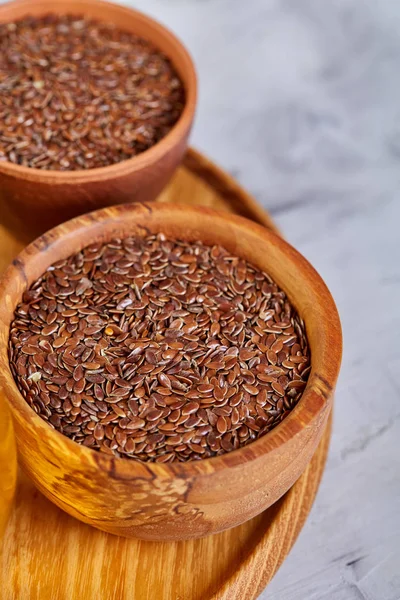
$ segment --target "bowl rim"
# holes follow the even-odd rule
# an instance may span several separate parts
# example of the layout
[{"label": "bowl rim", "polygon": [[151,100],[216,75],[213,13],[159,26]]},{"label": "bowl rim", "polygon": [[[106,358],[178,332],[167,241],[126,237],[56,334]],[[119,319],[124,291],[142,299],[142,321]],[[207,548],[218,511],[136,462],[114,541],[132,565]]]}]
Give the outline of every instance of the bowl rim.
[{"label": "bowl rim", "polygon": [[[276,233],[246,218],[201,206],[192,206],[167,203],[140,204],[123,204],[105,208],[79,216],[56,227],[38,238],[22,250],[0,277],[0,297],[10,304],[10,297],[7,293],[8,283],[17,276],[26,283],[25,265],[34,264],[39,255],[49,254],[60,239],[70,239],[94,224],[99,227],[121,222],[126,214],[144,216],[149,220],[154,213],[172,212],[178,217],[185,213],[194,217],[209,217],[222,220],[239,231],[258,236],[260,243],[274,244],[291,262],[313,294],[313,307],[317,308],[320,319],[318,332],[323,345],[323,354],[326,363],[324,373],[315,372],[311,350],[311,371],[304,391],[298,403],[276,427],[251,443],[225,454],[195,461],[163,463],[145,462],[109,455],[79,444],[51,427],[27,404],[19,390],[10,369],[8,354],[9,325],[4,322],[0,305],[0,339],[8,342],[0,345],[0,360],[6,368],[0,369],[0,385],[13,409],[25,422],[24,426],[30,427],[29,421],[33,419],[36,429],[53,436],[72,453],[80,452],[90,461],[106,469],[111,476],[117,472],[119,476],[130,478],[137,476],[144,469],[152,476],[188,478],[192,476],[206,475],[230,467],[235,467],[260,458],[284,445],[317,419],[319,423],[328,415],[335,386],[339,373],[342,354],[342,336],[340,320],[335,303],[326,285],[318,273],[302,255]],[[58,260],[56,255],[49,265]],[[308,320],[304,318],[306,329]],[[90,245],[91,241],[80,246]],[[280,285],[284,290],[286,285]]]},{"label": "bowl rim", "polygon": [[[80,169],[68,171],[48,170],[14,164],[10,160],[0,161],[0,173],[29,181],[48,183],[53,185],[69,183],[78,184],[94,180],[100,181],[113,177],[119,177],[143,169],[159,160],[169,149],[177,144],[191,126],[197,103],[197,76],[195,67],[192,57],[183,43],[170,29],[146,14],[136,9],[103,0],[80,0],[80,5],[83,15],[86,7],[92,7],[105,6],[113,14],[118,13],[125,15],[127,19],[146,24],[150,27],[171,45],[176,47],[184,64],[183,69],[187,82],[184,86],[185,90],[185,101],[183,111],[176,122],[167,134],[151,147],[137,155],[117,163],[91,169]],[[0,17],[11,9],[27,8],[26,15],[32,11],[32,0],[13,0],[0,6]],[[68,10],[69,0],[40,0],[40,5],[48,4],[49,12],[60,13],[60,7],[65,6]],[[175,63],[165,51],[164,53],[176,69]],[[97,20],[104,21],[101,15]],[[37,14],[46,14],[45,10]]]}]

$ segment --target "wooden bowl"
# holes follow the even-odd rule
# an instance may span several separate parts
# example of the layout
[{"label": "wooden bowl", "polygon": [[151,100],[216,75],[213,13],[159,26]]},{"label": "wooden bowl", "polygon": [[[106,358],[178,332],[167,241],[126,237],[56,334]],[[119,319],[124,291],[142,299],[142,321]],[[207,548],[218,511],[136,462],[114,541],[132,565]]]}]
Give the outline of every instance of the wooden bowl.
[{"label": "wooden bowl", "polygon": [[41,16],[47,13],[76,14],[117,25],[150,41],[170,58],[183,82],[186,92],[186,103],[181,116],[169,133],[150,149],[126,161],[100,168],[72,171],[54,171],[23,167],[7,161],[0,161],[0,211],[2,222],[18,237],[24,241],[31,240],[50,228],[66,220],[101,207],[126,202],[152,201],[164,187],[181,161],[187,146],[188,138],[195,113],[197,89],[196,74],[191,58],[183,45],[169,30],[146,15],[128,8],[97,0],[19,0],[0,6],[0,22],[11,22],[27,15]]},{"label": "wooden bowl", "polygon": [[0,387],[0,483],[0,546],[13,499],[16,484],[17,472],[16,448],[15,443],[11,412],[4,394]]},{"label": "wooden bowl", "polygon": [[[73,516],[108,532],[151,540],[177,540],[204,536],[239,524],[265,510],[288,490],[304,470],[314,452],[327,422],[341,359],[341,329],[336,307],[328,290],[319,276],[305,259],[277,235],[246,219],[217,212],[206,208],[153,203],[112,207],[79,217],[48,232],[22,251],[5,272],[0,284],[0,361],[5,366],[0,374],[0,383],[12,406],[21,465],[45,495]],[[191,241],[200,240],[209,245],[219,243],[236,255],[248,260],[257,267],[268,272],[285,291],[305,322],[311,350],[312,367],[308,383],[300,402],[282,423],[252,444],[221,456],[194,462],[157,464],[112,457],[77,444],[53,429],[32,410],[20,394],[8,366],[7,349],[10,322],[24,292],[51,264],[76,252],[91,243],[109,241],[112,237],[162,231],[169,237]]]}]

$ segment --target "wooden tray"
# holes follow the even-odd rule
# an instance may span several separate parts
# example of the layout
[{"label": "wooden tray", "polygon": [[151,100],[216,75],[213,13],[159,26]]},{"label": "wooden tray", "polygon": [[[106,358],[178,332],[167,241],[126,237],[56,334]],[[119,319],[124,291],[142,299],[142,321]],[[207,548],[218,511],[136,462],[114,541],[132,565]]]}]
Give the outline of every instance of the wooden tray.
[{"label": "wooden tray", "polygon": [[[1,600],[123,600],[249,600],[255,598],[271,579],[290,550],[305,521],[316,494],[324,467],[330,438],[330,423],[314,456],[306,470],[289,492],[268,510],[241,526],[201,540],[176,543],[160,543],[129,540],[103,533],[72,518],[52,504],[36,490],[27,478],[20,473],[14,507],[6,530],[0,564]],[[234,180],[197,152],[190,150],[173,180],[158,200],[162,202],[186,202],[211,206],[240,214],[253,219],[272,229],[277,229],[267,214]],[[20,245],[0,224],[0,271],[20,249]]]}]

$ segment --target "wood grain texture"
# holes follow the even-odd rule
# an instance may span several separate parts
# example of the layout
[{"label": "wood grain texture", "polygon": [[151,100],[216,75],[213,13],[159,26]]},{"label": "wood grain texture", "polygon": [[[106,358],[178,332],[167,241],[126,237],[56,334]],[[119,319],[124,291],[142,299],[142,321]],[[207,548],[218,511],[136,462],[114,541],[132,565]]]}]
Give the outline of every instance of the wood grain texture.
[{"label": "wood grain texture", "polygon": [[162,25],[138,11],[99,0],[39,0],[33,3],[29,0],[18,0],[0,6],[0,22],[10,22],[28,15],[41,16],[50,12],[59,14],[74,13],[117,25],[150,41],[171,59],[185,87],[186,93],[186,102],[181,116],[168,134],[150,149],[132,158],[110,166],[95,169],[71,171],[49,171],[25,167],[6,161],[0,161],[0,203],[1,219],[22,241],[30,241],[48,229],[77,215],[113,204],[136,201],[145,202],[154,200],[164,187],[181,161],[186,149],[196,107],[197,85],[194,66],[187,51],[177,38]]},{"label": "wood grain texture", "polygon": [[16,485],[17,471],[17,455],[11,413],[7,402],[0,390],[0,542],[3,535],[12,504]]},{"label": "wood grain texture", "polygon": [[[313,501],[325,463],[330,433],[327,428],[318,449],[304,473],[287,494],[272,507],[257,517],[238,527],[213,536],[194,541],[167,543],[157,543],[123,539],[100,532],[81,523],[65,514],[44,498],[23,475],[19,480],[17,499],[5,537],[0,569],[4,600],[31,598],[50,599],[88,598],[143,599],[161,598],[166,600],[253,599],[272,577],[287,554],[303,524]],[[236,186],[228,176],[219,178],[220,191],[208,184],[207,174],[211,168],[214,177],[218,177],[218,169],[212,170],[210,163],[192,152],[186,164],[196,163],[196,169],[181,168],[160,200],[177,199],[175,194],[189,184],[194,198],[197,185],[202,185],[202,201],[211,205],[215,202],[228,208],[228,197]],[[11,255],[19,250],[19,245],[2,230],[0,234],[1,243],[6,242]]]}]

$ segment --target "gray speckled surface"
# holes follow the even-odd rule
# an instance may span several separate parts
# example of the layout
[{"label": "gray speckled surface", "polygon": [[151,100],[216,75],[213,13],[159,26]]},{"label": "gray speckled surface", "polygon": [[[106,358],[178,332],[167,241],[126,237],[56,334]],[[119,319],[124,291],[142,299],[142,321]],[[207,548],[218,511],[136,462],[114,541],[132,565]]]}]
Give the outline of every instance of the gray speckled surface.
[{"label": "gray speckled surface", "polygon": [[273,215],[286,236],[318,269],[335,296],[342,319],[345,346],[342,373],[337,391],[333,438],[327,467],[313,510],[291,554],[260,599],[265,600],[400,600],[400,342],[400,198],[400,87],[398,75],[400,60],[400,2],[394,0],[176,0],[136,0],[125,2],[154,15],[177,33],[191,50],[198,68],[200,83],[199,107],[192,143],[237,177]]},{"label": "gray speckled surface", "polygon": [[266,600],[400,600],[400,353],[398,339],[400,332],[400,186],[400,88],[398,78],[400,59],[400,3],[396,0],[247,0],[149,0],[133,3],[168,24],[186,43],[197,62],[200,84],[199,108],[192,143],[234,174],[275,217],[287,238],[316,266],[330,287],[341,312],[345,346],[342,373],[337,391],[333,437],[328,464],[313,510],[291,554],[261,597]]}]

